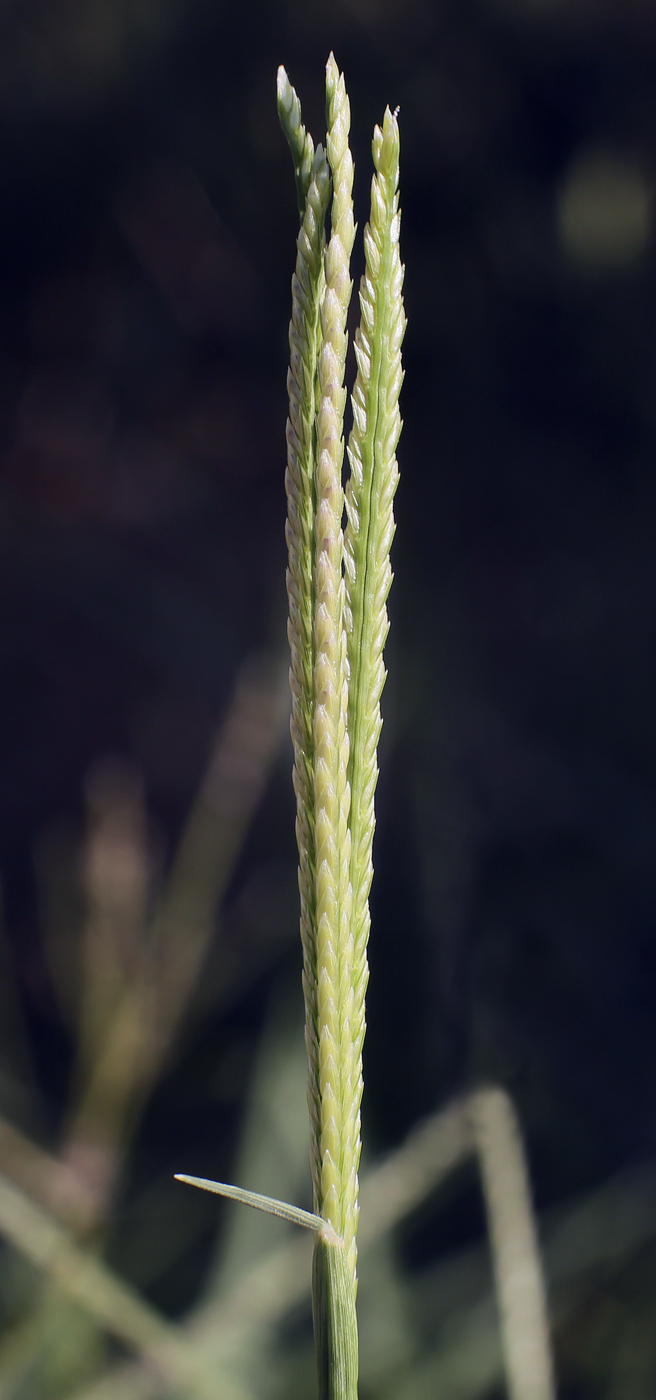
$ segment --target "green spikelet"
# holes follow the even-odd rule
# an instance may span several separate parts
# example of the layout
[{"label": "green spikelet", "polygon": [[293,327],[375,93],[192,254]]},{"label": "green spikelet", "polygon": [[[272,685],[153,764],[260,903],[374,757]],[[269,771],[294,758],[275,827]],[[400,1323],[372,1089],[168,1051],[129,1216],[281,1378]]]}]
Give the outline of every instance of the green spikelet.
[{"label": "green spikelet", "polygon": [[300,219],[303,220],[309,187],[311,182],[314,153],[313,139],[302,123],[300,102],[294,89],[290,84],[285,68],[281,65],[278,70],[277,81],[277,103],[280,122],[291,149],[295,172]]}]

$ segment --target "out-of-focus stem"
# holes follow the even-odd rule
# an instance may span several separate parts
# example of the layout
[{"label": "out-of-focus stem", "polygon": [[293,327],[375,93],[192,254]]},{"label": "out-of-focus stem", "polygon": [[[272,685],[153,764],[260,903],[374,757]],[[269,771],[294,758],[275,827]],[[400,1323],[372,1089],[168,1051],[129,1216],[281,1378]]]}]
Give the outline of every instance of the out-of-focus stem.
[{"label": "out-of-focus stem", "polygon": [[88,1251],[77,1246],[69,1234],[6,1179],[0,1176],[0,1228],[3,1234],[37,1266],[45,1271],[67,1296],[78,1303],[104,1327],[131,1348],[135,1348],[176,1384],[191,1388],[193,1394],[209,1400],[244,1400],[237,1386],[218,1387],[203,1358],[183,1334],[149,1307],[129,1285],[121,1281]]},{"label": "out-of-focus stem", "polygon": [[488,1088],[472,1095],[469,1101],[469,1113],[476,1145],[487,1212],[508,1382],[511,1400],[556,1400],[543,1277],[525,1157],[519,1126],[513,1105],[503,1088]]}]

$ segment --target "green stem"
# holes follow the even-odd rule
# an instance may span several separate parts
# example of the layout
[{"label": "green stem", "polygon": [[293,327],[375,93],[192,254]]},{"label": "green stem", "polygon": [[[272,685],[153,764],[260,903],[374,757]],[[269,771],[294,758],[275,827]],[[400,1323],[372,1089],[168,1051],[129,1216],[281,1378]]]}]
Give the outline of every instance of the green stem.
[{"label": "green stem", "polygon": [[312,1298],[318,1385],[318,1400],[357,1400],[358,1360],[358,1334],[354,1292],[348,1255],[341,1241],[327,1225],[315,1238],[312,1272]]}]

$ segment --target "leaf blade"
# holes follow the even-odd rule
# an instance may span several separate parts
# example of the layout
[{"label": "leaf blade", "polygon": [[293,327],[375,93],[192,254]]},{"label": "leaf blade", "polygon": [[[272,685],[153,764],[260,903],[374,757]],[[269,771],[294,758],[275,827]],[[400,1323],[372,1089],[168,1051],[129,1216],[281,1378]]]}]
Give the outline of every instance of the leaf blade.
[{"label": "leaf blade", "polygon": [[233,1200],[249,1205],[290,1222],[310,1229],[318,1233],[324,1229],[325,1223],[321,1217],[287,1203],[231,1185],[185,1174],[175,1174],[175,1179]]}]

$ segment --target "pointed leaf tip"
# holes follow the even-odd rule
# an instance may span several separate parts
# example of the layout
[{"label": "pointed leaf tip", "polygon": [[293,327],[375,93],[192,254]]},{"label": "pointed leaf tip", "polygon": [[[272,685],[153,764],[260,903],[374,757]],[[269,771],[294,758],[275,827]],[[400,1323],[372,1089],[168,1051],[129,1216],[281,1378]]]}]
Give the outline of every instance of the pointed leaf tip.
[{"label": "pointed leaf tip", "polygon": [[319,1234],[324,1228],[324,1222],[322,1218],[298,1207],[231,1185],[185,1174],[174,1174],[174,1179],[251,1206],[295,1224],[308,1228]]}]

